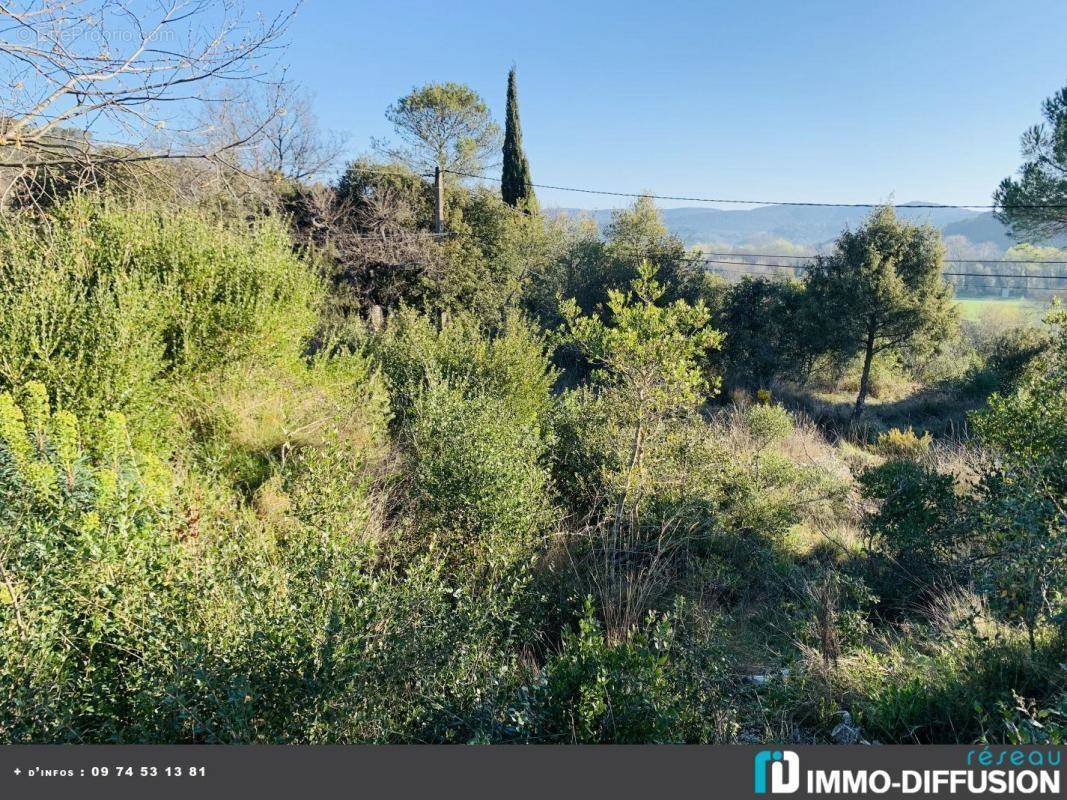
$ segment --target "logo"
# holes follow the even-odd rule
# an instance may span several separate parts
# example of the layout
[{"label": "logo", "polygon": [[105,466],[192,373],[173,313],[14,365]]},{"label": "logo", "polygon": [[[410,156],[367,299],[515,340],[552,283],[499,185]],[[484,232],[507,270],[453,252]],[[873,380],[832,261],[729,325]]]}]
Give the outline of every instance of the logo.
[{"label": "logo", "polygon": [[768,790],[767,785],[767,774],[770,773],[770,792],[775,794],[796,792],[800,786],[799,756],[793,751],[763,750],[756,754],[754,760],[754,793],[759,794],[766,794]]}]

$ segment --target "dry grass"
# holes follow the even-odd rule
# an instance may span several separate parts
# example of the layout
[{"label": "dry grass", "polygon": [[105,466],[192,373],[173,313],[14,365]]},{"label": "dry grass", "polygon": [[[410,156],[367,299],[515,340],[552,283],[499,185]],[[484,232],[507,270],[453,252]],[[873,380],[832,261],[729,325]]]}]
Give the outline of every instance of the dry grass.
[{"label": "dry grass", "polygon": [[[778,487],[767,487],[766,491],[780,493],[783,501],[796,504],[802,520],[791,528],[783,544],[800,560],[828,556],[838,561],[857,555],[863,550],[862,518],[863,506],[853,478],[859,471],[882,461],[880,457],[859,448],[844,439],[832,441],[810,416],[798,409],[789,412],[793,427],[787,435],[765,447],[759,458],[776,457],[787,459],[807,476]],[[713,428],[729,453],[739,462],[748,462],[754,458],[759,445],[748,432],[745,420],[746,403],[734,403],[713,416]]]},{"label": "dry grass", "polygon": [[226,421],[228,436],[234,445],[250,451],[269,452],[286,445],[292,449],[307,446],[321,446],[327,436],[336,436],[356,450],[365,450],[377,439],[375,426],[352,402],[352,375],[341,370],[331,371],[300,366],[291,371],[273,366],[250,365],[242,369],[231,368],[211,381],[212,411]]}]

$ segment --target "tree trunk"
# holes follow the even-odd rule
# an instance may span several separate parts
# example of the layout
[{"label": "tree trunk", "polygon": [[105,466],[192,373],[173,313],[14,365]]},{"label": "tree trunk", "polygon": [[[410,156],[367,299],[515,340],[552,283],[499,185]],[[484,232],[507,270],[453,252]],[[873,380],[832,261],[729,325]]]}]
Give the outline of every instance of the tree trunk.
[{"label": "tree trunk", "polygon": [[856,420],[862,412],[868,391],[871,365],[873,359],[875,338],[874,333],[872,330],[868,335],[865,347],[864,363],[861,375],[858,394],[852,415],[852,420]]}]

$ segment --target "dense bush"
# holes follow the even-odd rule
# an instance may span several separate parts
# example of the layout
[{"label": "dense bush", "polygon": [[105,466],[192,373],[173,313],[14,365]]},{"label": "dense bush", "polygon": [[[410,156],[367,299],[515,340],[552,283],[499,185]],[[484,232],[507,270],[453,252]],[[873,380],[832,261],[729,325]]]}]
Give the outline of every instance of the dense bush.
[{"label": "dense bush", "polygon": [[682,602],[666,615],[651,614],[622,640],[609,640],[597,619],[592,600],[588,599],[576,631],[566,631],[559,651],[550,656],[533,687],[524,691],[526,715],[534,742],[599,743],[713,742],[732,735],[734,719],[725,691],[723,660],[718,631],[709,630],[706,622],[693,631],[691,609]]},{"label": "dense bush", "polygon": [[787,411],[780,406],[765,404],[757,404],[746,409],[744,422],[748,433],[753,439],[758,450],[762,451],[771,444],[788,436],[793,430],[793,422]]},{"label": "dense bush", "polygon": [[503,328],[495,334],[485,333],[470,316],[462,316],[439,327],[411,311],[402,311],[371,344],[386,377],[398,424],[399,442],[407,457],[411,522],[418,548],[438,548],[475,570],[474,578],[512,571],[531,558],[533,544],[550,531],[553,517],[545,463],[550,435],[551,384],[555,376],[548,363],[544,341],[530,325],[517,316],[508,317]]},{"label": "dense bush", "polygon": [[546,340],[532,325],[516,315],[509,316],[500,330],[490,334],[469,315],[460,314],[437,327],[428,317],[407,308],[391,317],[385,332],[369,341],[370,350],[378,359],[388,383],[393,409],[399,423],[403,422],[419,394],[433,381],[442,381],[468,394],[483,393],[506,398],[524,424],[541,424],[550,406],[549,391],[557,375],[548,365]]},{"label": "dense bush", "polygon": [[3,635],[0,647],[0,737],[8,741],[63,741],[156,740],[169,721],[159,710],[177,681],[176,662],[188,623],[192,593],[180,590],[189,572],[181,543],[182,531],[172,476],[162,463],[131,452],[124,417],[110,413],[96,432],[94,448],[82,445],[78,419],[68,411],[50,411],[43,384],[29,383],[21,391],[20,403],[9,393],[0,394],[0,526],[3,530],[0,568],[6,593],[0,611]]},{"label": "dense bush", "polygon": [[667,666],[671,628],[666,618],[650,618],[645,630],[636,631],[624,640],[613,644],[607,641],[588,601],[577,632],[566,632],[560,652],[548,661],[544,669],[544,706],[547,718],[540,721],[546,736],[564,742],[597,743],[632,743],[669,741],[681,712],[682,699],[671,683]]},{"label": "dense bush", "polygon": [[226,225],[198,212],[145,205],[123,205],[102,200],[73,199],[46,217],[25,212],[0,218],[0,387],[10,388],[38,379],[63,406],[97,413],[110,408],[134,409],[150,400],[154,383],[161,377],[215,366],[236,352],[292,349],[312,329],[318,285],[306,266],[293,255],[285,229],[270,219],[243,226]]},{"label": "dense bush", "polygon": [[545,439],[536,422],[517,415],[506,396],[469,396],[441,382],[430,386],[415,400],[408,440],[411,460],[410,472],[413,524],[429,547],[447,553],[457,549],[466,553],[457,569],[474,569],[469,577],[479,581],[497,573],[516,569],[524,558],[529,563],[534,543],[551,529],[552,515],[544,465]]},{"label": "dense bush", "polygon": [[907,604],[935,588],[943,588],[958,576],[957,561],[964,529],[960,522],[964,513],[963,503],[955,492],[952,478],[909,460],[896,460],[866,471],[859,478],[863,496],[881,503],[867,518],[867,527],[872,549],[872,562],[869,566],[873,573],[876,590],[888,603]]},{"label": "dense bush", "polygon": [[1013,393],[991,396],[988,410],[975,415],[975,428],[980,439],[992,450],[995,461],[978,486],[980,503],[976,511],[978,528],[984,533],[984,547],[990,558],[985,577],[995,608],[1026,626],[1032,646],[1040,621],[1056,619],[1063,630],[1062,613],[1067,602],[1067,382],[1067,313],[1055,309],[1047,319],[1056,331],[1056,341],[1046,357],[1035,359]]},{"label": "dense bush", "polygon": [[1049,336],[1041,329],[1026,327],[1013,327],[1003,331],[979,325],[970,325],[965,330],[965,343],[969,348],[970,366],[957,378],[956,383],[963,393],[985,397],[995,391],[1011,391],[1029,363],[1050,346]]}]

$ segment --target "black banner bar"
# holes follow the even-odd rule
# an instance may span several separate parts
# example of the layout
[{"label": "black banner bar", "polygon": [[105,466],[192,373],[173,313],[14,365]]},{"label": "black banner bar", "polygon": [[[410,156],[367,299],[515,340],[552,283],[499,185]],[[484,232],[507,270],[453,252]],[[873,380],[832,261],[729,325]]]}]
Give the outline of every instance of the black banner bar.
[{"label": "black banner bar", "polygon": [[296,799],[327,797],[405,798],[582,799],[670,798],[879,797],[894,798],[961,797],[1058,797],[1064,793],[1061,775],[1064,747],[901,746],[867,747],[799,746],[641,746],[563,747],[495,746],[26,746],[0,747],[0,798],[108,798],[182,798],[198,800],[247,797]]}]

